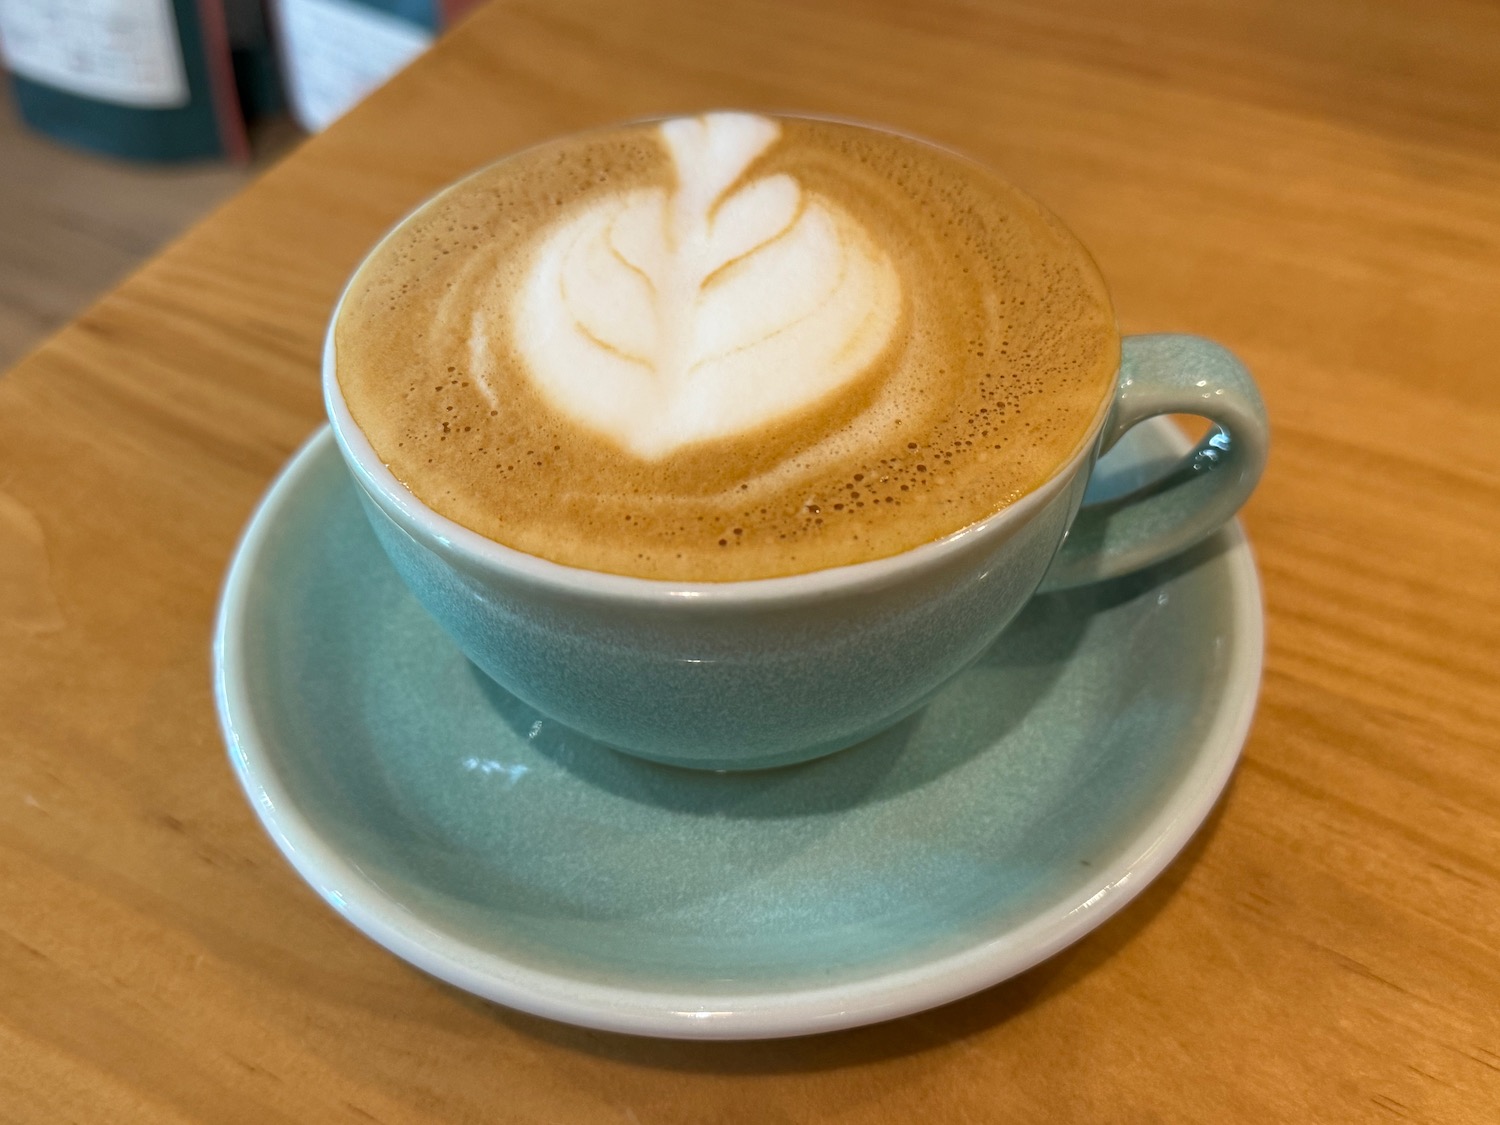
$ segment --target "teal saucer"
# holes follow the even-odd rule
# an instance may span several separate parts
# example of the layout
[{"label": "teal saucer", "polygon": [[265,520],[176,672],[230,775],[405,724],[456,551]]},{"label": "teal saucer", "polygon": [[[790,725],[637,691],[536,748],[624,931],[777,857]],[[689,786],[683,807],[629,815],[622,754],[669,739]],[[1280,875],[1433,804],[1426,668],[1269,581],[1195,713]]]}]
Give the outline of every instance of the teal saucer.
[{"label": "teal saucer", "polygon": [[[330,436],[324,429],[288,465],[253,518],[227,579],[215,643],[217,698],[231,758],[255,810],[289,861],[330,904],[374,940],[450,983],[516,1008],[588,1026],[661,1036],[739,1038],[801,1034],[873,1022],[946,1002],[1009,977],[1073,942],[1120,908],[1171,860],[1206,816],[1231,773],[1254,711],[1263,649],[1259,589],[1249,549],[1237,525],[1173,563],[1115,582],[1035,598],[995,651],[957,679],[927,709],[866,744],[805,765],[757,774],[709,774],[653,765],[598,746],[521,704],[472,667],[402,586],[371,534]],[[1090,499],[1117,495],[1147,481],[1186,448],[1177,432],[1161,421],[1137,427],[1097,468]]]}]

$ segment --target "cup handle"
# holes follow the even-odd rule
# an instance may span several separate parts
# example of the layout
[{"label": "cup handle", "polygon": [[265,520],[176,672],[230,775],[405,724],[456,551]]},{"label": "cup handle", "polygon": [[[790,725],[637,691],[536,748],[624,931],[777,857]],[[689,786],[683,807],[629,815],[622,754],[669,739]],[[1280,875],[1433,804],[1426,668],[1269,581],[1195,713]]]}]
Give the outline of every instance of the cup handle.
[{"label": "cup handle", "polygon": [[1230,519],[1249,496],[1263,471],[1268,449],[1269,426],[1263,401],[1248,371],[1226,348],[1205,338],[1176,334],[1152,334],[1124,338],[1116,400],[1102,432],[1101,457],[1132,427],[1150,417],[1173,413],[1201,415],[1216,423],[1215,429],[1163,479],[1124,497],[1081,507],[1042,584],[1044,590],[1072,587],[1121,575],[1163,560],[1201,541]]}]

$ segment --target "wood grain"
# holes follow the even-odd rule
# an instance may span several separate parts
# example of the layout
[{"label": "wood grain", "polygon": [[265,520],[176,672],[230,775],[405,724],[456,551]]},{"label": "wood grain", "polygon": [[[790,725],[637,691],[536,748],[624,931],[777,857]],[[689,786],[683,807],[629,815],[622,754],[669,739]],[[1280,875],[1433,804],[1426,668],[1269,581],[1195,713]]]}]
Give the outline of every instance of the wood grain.
[{"label": "wood grain", "polygon": [[[251,180],[252,169],[206,163],[171,166],[126,163],[65,146],[26,129],[15,113],[8,82],[0,81],[0,367],[8,366],[43,337],[59,327],[168,240]],[[286,120],[258,124],[253,140],[257,167],[289,148],[300,133]]]},{"label": "wood grain", "polygon": [[[1367,1121],[1492,1122],[1500,1118],[1500,444],[1500,10],[1468,2],[1093,0],[871,0],[521,0],[489,6],[331,131],[311,141],[0,380],[0,1120],[11,1122],[362,1122]],[[597,121],[718,105],[816,110],[887,122],[970,150],[1052,205],[1096,252],[1128,330],[1201,331],[1235,348],[1262,380],[1276,429],[1272,467],[1245,516],[1265,576],[1270,644],[1263,700],[1241,770],[1213,820],[1159,882],[1094,935],[1019,979],[940,1010],[881,1026],[801,1041],[705,1046],[637,1040],[557,1026],[481,1003],[409,969],[340,922],[278,857],[236,790],[213,722],[206,648],[215,595],[237,532],[275,469],[320,419],[315,362],[324,318],[347,271],[384,227],[442,182],[513,147]]]}]

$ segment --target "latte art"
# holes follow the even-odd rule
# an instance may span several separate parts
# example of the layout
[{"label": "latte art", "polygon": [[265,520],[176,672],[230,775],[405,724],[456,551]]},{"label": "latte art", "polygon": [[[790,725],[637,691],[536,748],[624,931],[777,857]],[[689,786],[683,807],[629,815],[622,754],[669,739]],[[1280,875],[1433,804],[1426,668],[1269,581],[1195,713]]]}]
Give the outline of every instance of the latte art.
[{"label": "latte art", "polygon": [[337,383],[354,421],[395,477],[432,510],[506,546],[565,565],[653,579],[718,581],[787,575],[885,557],[953,533],[1027,495],[1084,446],[1111,399],[1120,346],[1102,279],[1074,239],[1036,204],[971,160],[909,138],[841,123],[735,112],[608,128],[542,144],[479,171],[431,200],[382,241],[350,283],[332,329]]},{"label": "latte art", "polygon": [[[833,202],[809,194],[787,173],[741,182],[748,167],[781,133],[775,121],[742,113],[667,121],[658,128],[677,177],[674,189],[642,188],[601,199],[567,217],[543,242],[515,301],[515,341],[528,373],[551,405],[643,458],[660,458],[685,445],[742,433],[809,406],[863,373],[887,345],[900,319],[900,284],[891,262],[860,224]],[[477,323],[470,345],[476,373],[488,370],[489,333]]]}]

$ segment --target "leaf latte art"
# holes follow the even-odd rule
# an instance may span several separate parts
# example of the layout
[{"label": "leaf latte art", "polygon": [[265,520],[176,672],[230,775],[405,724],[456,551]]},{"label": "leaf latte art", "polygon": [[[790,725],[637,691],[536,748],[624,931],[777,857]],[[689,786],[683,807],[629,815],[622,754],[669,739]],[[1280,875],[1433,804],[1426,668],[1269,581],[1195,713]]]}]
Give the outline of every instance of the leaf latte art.
[{"label": "leaf latte art", "polygon": [[[892,264],[859,222],[834,203],[806,192],[790,174],[742,181],[747,168],[781,133],[777,123],[764,117],[725,113],[665,122],[659,130],[676,174],[675,189],[643,188],[598,201],[566,218],[544,241],[515,303],[516,344],[531,378],[553,406],[643,458],[659,458],[686,444],[742,433],[813,404],[863,373],[887,345],[900,318],[900,284]],[[470,339],[481,367],[489,336],[481,322]]]},{"label": "leaf latte art", "polygon": [[1120,346],[1103,280],[1071,235],[1035,203],[973,160],[916,139],[842,122],[735,111],[603,127],[520,150],[452,185],[403,221],[368,257],[344,293],[332,330],[337,383],[353,419],[396,478],[429,508],[501,544],[566,566],[668,581],[728,581],[794,574],[890,556],[957,531],[1026,495],[1082,447],[1111,399]]}]

